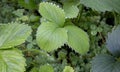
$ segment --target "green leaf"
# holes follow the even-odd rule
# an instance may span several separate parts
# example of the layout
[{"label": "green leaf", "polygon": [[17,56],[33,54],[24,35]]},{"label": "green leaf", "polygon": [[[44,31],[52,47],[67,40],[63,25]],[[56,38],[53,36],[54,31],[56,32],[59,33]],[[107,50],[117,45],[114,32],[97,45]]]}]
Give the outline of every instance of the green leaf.
[{"label": "green leaf", "polygon": [[24,42],[25,42],[25,41],[27,38],[31,33],[31,29],[28,25],[15,23],[10,23],[12,24],[0,24],[0,49],[5,49],[13,47],[18,45]]},{"label": "green leaf", "polygon": [[73,68],[69,66],[65,66],[64,70],[62,71],[65,72],[74,72],[74,69]]},{"label": "green leaf", "polygon": [[16,49],[12,49],[10,50],[0,50],[0,72],[24,72],[25,70],[25,66],[26,66],[24,57],[23,56],[21,51]]},{"label": "green leaf", "polygon": [[39,7],[39,11],[41,15],[49,21],[54,23],[60,26],[63,26],[65,21],[65,15],[64,11],[60,8],[58,7],[60,6],[56,6],[56,5],[51,3],[43,2],[44,3],[40,3]]},{"label": "green leaf", "polygon": [[120,72],[120,62],[116,61],[114,57],[109,55],[98,55],[97,58],[96,56],[92,62],[92,72]]},{"label": "green leaf", "polygon": [[108,34],[108,38],[106,40],[107,45],[106,43],[106,45],[108,50],[114,55],[116,56],[120,56],[120,25],[114,30],[111,31],[113,32]]},{"label": "green leaf", "polygon": [[30,18],[31,23],[32,22],[36,22],[39,21],[40,17],[39,16],[31,15]]},{"label": "green leaf", "polygon": [[44,65],[40,67],[39,72],[54,72],[54,70],[52,66],[50,65]]},{"label": "green leaf", "polygon": [[69,25],[64,28],[68,31],[68,45],[77,52],[82,54],[86,53],[89,49],[89,39],[87,34],[85,33],[87,32],[85,32],[76,26],[72,25]]},{"label": "green leaf", "polygon": [[80,0],[80,2],[86,6],[96,10],[99,11],[103,12],[108,11],[112,11],[113,10],[119,13],[120,13],[120,1],[118,0]]},{"label": "green leaf", "polygon": [[39,72],[39,68],[35,67],[33,68],[32,69],[30,72]]},{"label": "green leaf", "polygon": [[18,3],[22,6],[28,9],[36,9],[37,7],[37,5],[34,0],[18,0]]},{"label": "green leaf", "polygon": [[77,5],[73,5],[75,4],[68,2],[70,3],[66,2],[68,3],[64,3],[63,8],[65,12],[66,18],[73,18],[77,17],[77,16],[79,12],[79,8],[78,10]]},{"label": "green leaf", "polygon": [[39,27],[37,31],[37,36],[36,34],[37,38],[37,42],[41,49],[45,50],[46,51],[51,51],[56,49],[60,47],[66,43],[67,43],[67,31],[63,28],[59,28],[56,24],[49,22],[43,22]]},{"label": "green leaf", "polygon": [[19,17],[25,16],[23,14],[25,10],[23,9],[18,9],[14,11],[13,10],[13,14]]}]

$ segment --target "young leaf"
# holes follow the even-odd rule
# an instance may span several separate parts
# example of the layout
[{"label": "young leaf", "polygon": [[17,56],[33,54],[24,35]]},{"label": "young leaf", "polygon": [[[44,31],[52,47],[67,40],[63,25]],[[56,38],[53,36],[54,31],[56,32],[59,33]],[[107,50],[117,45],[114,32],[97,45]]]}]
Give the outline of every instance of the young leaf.
[{"label": "young leaf", "polygon": [[52,66],[50,65],[44,65],[40,67],[39,72],[54,72],[54,70]]},{"label": "young leaf", "polygon": [[79,13],[79,9],[78,9],[76,4],[74,5],[73,3],[67,2],[68,3],[64,3],[63,8],[64,9],[66,18],[73,18],[77,17],[78,13]]},{"label": "young leaf", "polygon": [[69,66],[65,66],[64,70],[62,71],[65,72],[74,72],[74,69],[73,68]]},{"label": "young leaf", "polygon": [[60,26],[63,26],[65,21],[65,15],[64,11],[60,8],[58,7],[60,6],[56,6],[56,5],[51,3],[43,2],[44,3],[40,3],[39,7],[39,11],[41,15],[49,21],[54,23]]},{"label": "young leaf", "polygon": [[43,22],[39,27],[37,31],[37,36],[36,34],[37,40],[37,42],[41,49],[45,50],[46,51],[51,51],[56,49],[60,47],[66,43],[67,43],[67,31],[63,28],[59,28],[56,24],[49,22]]},{"label": "young leaf", "polygon": [[13,47],[18,45],[24,42],[27,37],[31,34],[31,28],[27,25],[15,23],[10,23],[12,24],[0,24],[0,49],[5,49]]},{"label": "young leaf", "polygon": [[23,58],[22,52],[16,49],[12,49],[10,50],[0,50],[0,72],[24,72],[25,70],[25,65],[26,67],[24,56]]},{"label": "young leaf", "polygon": [[73,25],[69,25],[64,28],[68,31],[68,45],[77,52],[82,54],[86,53],[89,49],[89,39],[87,34],[85,33],[87,32],[85,32],[79,28]]},{"label": "young leaf", "polygon": [[80,2],[86,6],[96,10],[99,11],[105,12],[106,11],[112,11],[113,10],[119,13],[120,13],[120,1],[118,0],[80,0]]},{"label": "young leaf", "polygon": [[108,50],[114,55],[119,56],[120,56],[120,26],[119,26],[114,30],[111,32],[113,33],[109,33],[108,35],[107,42],[106,40]]},{"label": "young leaf", "polygon": [[95,57],[93,61],[92,62],[92,72],[120,72],[120,62],[116,61],[114,57],[109,55],[100,55],[96,57]]}]

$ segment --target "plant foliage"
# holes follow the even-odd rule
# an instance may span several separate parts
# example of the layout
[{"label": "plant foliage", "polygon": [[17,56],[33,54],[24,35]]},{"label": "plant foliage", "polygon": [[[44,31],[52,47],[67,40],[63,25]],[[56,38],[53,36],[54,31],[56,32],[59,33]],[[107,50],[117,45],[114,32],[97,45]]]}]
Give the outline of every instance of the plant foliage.
[{"label": "plant foliage", "polygon": [[[42,16],[48,20],[48,21],[41,24],[38,29],[37,34],[37,41],[39,46],[43,49],[47,51],[51,51],[56,49],[59,48],[65,44],[67,44],[73,49],[77,52],[82,54],[86,53],[89,49],[89,41],[88,36],[84,31],[79,28],[78,28],[70,23],[66,23],[69,25],[66,25],[65,20],[65,14],[63,10],[54,4],[50,3],[48,3],[42,2],[44,3],[40,3],[39,7],[39,11]],[[73,32],[74,34],[74,35],[72,34]]]},{"label": "plant foliage", "polygon": [[95,57],[93,61],[92,62],[93,66],[92,64],[92,71],[95,72],[119,72],[120,70],[120,62],[116,61],[116,60],[113,56],[107,55],[100,55],[96,57]]},{"label": "plant foliage", "polygon": [[120,4],[119,0],[111,0],[113,1],[107,0],[102,1],[104,0],[80,0],[80,2],[86,6],[96,10],[99,11],[105,12],[106,11],[115,11],[119,13],[120,13],[120,7],[119,9]]},{"label": "plant foliage", "polygon": [[[93,66],[92,64],[92,68],[93,72],[119,72],[120,70],[120,64],[119,57],[117,58],[113,57],[115,56],[106,55],[108,54],[104,55],[100,55],[94,58],[94,60],[92,62]],[[107,47],[110,52],[114,55],[116,56],[120,56],[120,47],[119,42],[120,44],[119,40],[120,41],[119,39],[120,35],[120,26],[118,26],[115,30],[111,31],[113,32],[108,34],[107,43]]]},{"label": "plant foliage", "polygon": [[74,69],[73,68],[69,66],[65,66],[64,70],[62,71],[65,72],[74,72]]},{"label": "plant foliage", "polygon": [[54,70],[52,66],[50,65],[44,65],[40,67],[39,72],[54,72]]},{"label": "plant foliage", "polygon": [[79,10],[77,6],[79,5],[79,1],[75,0],[77,1],[67,1],[63,2],[63,8],[67,19],[68,18],[76,18],[79,12]]},{"label": "plant foliage", "polygon": [[11,49],[9,50],[0,50],[0,71],[3,72],[24,72],[25,70],[26,63],[25,62],[25,58],[23,56],[22,52],[20,50],[16,49]]},{"label": "plant foliage", "polygon": [[[1,40],[0,47],[0,67],[1,65],[0,70],[2,72],[24,72],[25,70],[26,63],[25,62],[25,58],[23,56],[21,51],[17,49],[13,49],[12,47],[19,45],[24,42],[25,42],[26,38],[31,34],[31,28],[27,25],[15,23],[11,23],[9,24],[0,24],[0,42]],[[10,48],[12,49],[9,49]]]},{"label": "plant foliage", "polygon": [[0,24],[0,42],[1,40],[0,45],[0,49],[6,49],[22,44],[24,41],[25,43],[25,41],[27,38],[31,33],[31,29],[28,25],[16,23],[12,23],[8,24]]},{"label": "plant foliage", "polygon": [[107,41],[107,45],[106,45],[108,49],[112,54],[116,56],[120,56],[120,27],[119,25],[116,29],[112,30],[112,33],[109,33],[108,36]]},{"label": "plant foliage", "polygon": [[28,9],[36,9],[37,5],[36,5],[34,0],[18,0],[18,3],[22,6]]},{"label": "plant foliage", "polygon": [[44,22],[44,24],[43,22],[39,28],[38,27],[37,36],[37,42],[38,42],[40,47],[44,50],[48,51],[52,51],[58,48],[58,47],[62,47],[61,46],[65,44],[63,43],[67,43],[68,36],[67,38],[67,32],[64,28],[60,28],[55,24],[51,22]]},{"label": "plant foliage", "polygon": [[56,24],[60,26],[64,26],[65,19],[65,15],[64,11],[60,8],[58,7],[60,6],[57,6],[54,4],[46,2],[42,2],[44,3],[40,3],[39,7],[39,11],[42,16],[43,17],[49,21]]},{"label": "plant foliage", "polygon": [[0,3],[0,72],[120,72],[120,38],[119,40],[120,34],[120,25],[119,27],[120,21],[120,1],[118,0],[1,0]]}]

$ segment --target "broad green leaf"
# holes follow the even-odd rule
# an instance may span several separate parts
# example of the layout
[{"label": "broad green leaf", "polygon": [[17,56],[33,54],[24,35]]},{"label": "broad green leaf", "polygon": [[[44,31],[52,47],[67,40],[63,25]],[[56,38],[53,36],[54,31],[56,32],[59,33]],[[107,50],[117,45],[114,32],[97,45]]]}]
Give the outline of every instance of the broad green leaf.
[{"label": "broad green leaf", "polygon": [[25,70],[25,66],[26,66],[24,57],[23,56],[21,51],[16,49],[12,49],[10,50],[0,50],[0,72],[24,72]]},{"label": "broad green leaf", "polygon": [[108,49],[113,55],[120,56],[120,24],[115,30],[112,30],[112,33],[110,33],[109,32],[108,37],[106,41],[107,45],[106,45]]},{"label": "broad green leaf", "polygon": [[98,55],[97,58],[96,56],[92,62],[92,72],[120,72],[120,62],[116,61],[114,57],[109,55]]},{"label": "broad green leaf", "polygon": [[39,11],[41,15],[49,21],[54,23],[60,26],[63,26],[65,21],[65,15],[64,11],[60,8],[58,7],[60,6],[57,6],[54,4],[46,2],[42,2],[44,3],[40,3],[39,7]]},{"label": "broad green leaf", "polygon": [[34,0],[18,0],[18,3],[22,6],[28,9],[36,9],[37,7],[37,5]]},{"label": "broad green leaf", "polygon": [[13,47],[18,45],[24,42],[25,42],[25,40],[31,33],[31,29],[28,25],[15,23],[10,23],[12,24],[0,24],[0,49],[5,49]]},{"label": "broad green leaf", "polygon": [[64,70],[62,71],[65,72],[74,72],[74,69],[73,68],[69,66],[65,66]]},{"label": "broad green leaf", "polygon": [[105,12],[106,11],[112,11],[113,10],[119,13],[120,13],[120,0],[80,0],[80,2],[86,6],[96,10],[99,11]]},{"label": "broad green leaf", "polygon": [[68,45],[77,52],[82,54],[86,53],[89,49],[89,39],[87,34],[85,33],[87,32],[85,32],[76,26],[72,25],[69,25],[64,28],[68,31]]},{"label": "broad green leaf", "polygon": [[64,9],[66,18],[73,18],[77,17],[77,16],[79,12],[79,8],[78,10],[77,5],[70,2],[66,2],[68,3],[64,3],[63,8]]},{"label": "broad green leaf", "polygon": [[67,43],[67,31],[63,28],[59,28],[56,24],[49,22],[43,22],[39,27],[37,31],[37,42],[41,49],[45,50],[46,51],[51,51],[56,49],[59,48],[66,43]]},{"label": "broad green leaf", "polygon": [[39,72],[54,72],[54,70],[52,66],[50,65],[42,65],[44,66],[40,66]]}]

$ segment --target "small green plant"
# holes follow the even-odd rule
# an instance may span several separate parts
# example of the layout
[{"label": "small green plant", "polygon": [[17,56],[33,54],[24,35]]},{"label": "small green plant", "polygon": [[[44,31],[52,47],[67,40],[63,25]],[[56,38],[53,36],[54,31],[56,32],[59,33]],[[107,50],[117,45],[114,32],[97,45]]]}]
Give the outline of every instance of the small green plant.
[{"label": "small green plant", "polygon": [[70,22],[65,21],[65,20],[68,16],[66,17],[64,10],[54,4],[46,2],[42,2],[44,3],[40,3],[39,7],[39,11],[43,18],[44,18],[48,21],[44,22],[42,22],[37,31],[37,42],[41,49],[42,49],[49,52],[50,51],[51,51],[55,50],[59,48],[65,44],[66,44],[70,47],[77,52],[82,54],[86,53],[89,49],[89,39],[87,34],[81,29],[76,26]]}]

